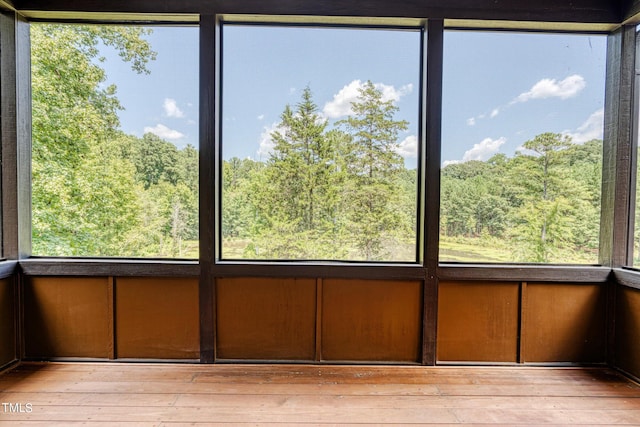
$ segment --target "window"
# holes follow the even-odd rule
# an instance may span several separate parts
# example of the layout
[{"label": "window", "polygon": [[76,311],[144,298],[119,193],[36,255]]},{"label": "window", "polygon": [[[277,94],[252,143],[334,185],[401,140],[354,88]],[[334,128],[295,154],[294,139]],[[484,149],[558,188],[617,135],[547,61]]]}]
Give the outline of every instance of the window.
[{"label": "window", "polygon": [[606,36],[499,32],[446,31],[445,35],[444,58],[440,247],[440,261],[487,262],[521,262],[575,264],[597,264],[598,256],[604,102]]},{"label": "window", "polygon": [[421,61],[422,32],[420,28],[362,28],[225,24],[222,28],[222,127],[221,135],[222,169],[220,258],[224,260],[304,260],[417,262],[418,208],[417,172],[419,167]]},{"label": "window", "polygon": [[31,27],[33,131],[32,166],[32,253],[41,256],[98,256],[198,258],[198,29],[189,27],[156,27],[35,23]]},{"label": "window", "polygon": [[[640,268],[640,187],[638,181],[638,172],[640,169],[640,163],[638,160],[638,155],[640,151],[639,137],[640,135],[640,95],[637,90],[640,86],[640,75],[638,72],[638,67],[636,64],[636,71],[635,80],[634,84],[635,90],[634,115],[635,117],[633,123],[635,132],[633,145],[635,152],[635,174],[633,174],[635,181],[631,188],[635,188],[635,194],[632,195],[633,199],[632,208],[633,209],[630,213],[631,221],[633,225],[632,236],[631,235],[632,242],[631,267]],[[640,47],[640,27],[636,27],[636,52]],[[636,63],[637,65],[640,60],[640,56],[636,55]]]}]

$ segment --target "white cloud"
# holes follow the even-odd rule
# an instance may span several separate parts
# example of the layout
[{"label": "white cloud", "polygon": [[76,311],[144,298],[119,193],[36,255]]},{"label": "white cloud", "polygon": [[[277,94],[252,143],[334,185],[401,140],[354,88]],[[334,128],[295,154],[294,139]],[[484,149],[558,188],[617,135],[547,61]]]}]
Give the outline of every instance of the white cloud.
[{"label": "white cloud", "polygon": [[476,144],[470,149],[465,152],[463,156],[462,162],[474,160],[484,161],[488,159],[494,154],[498,152],[500,147],[506,142],[506,138],[502,137],[497,139],[485,138],[481,142]]},{"label": "white cloud", "polygon": [[410,94],[413,90],[413,85],[411,84],[404,85],[397,89],[391,85],[386,85],[381,83],[374,84],[375,88],[382,92],[382,102],[392,101],[393,103],[397,103],[401,97]]},{"label": "white cloud", "polygon": [[476,119],[477,118],[473,117],[466,120],[468,121],[466,122],[468,126],[475,126],[476,124]]},{"label": "white cloud", "polygon": [[[334,95],[333,100],[326,103],[323,109],[323,115],[328,118],[336,118],[353,114],[351,107],[352,102],[356,101],[364,84],[361,80],[354,80],[343,87],[338,93]],[[383,102],[391,101],[396,104],[401,97],[411,93],[413,89],[413,84],[408,84],[399,88],[381,83],[374,83],[375,88],[381,92]]]},{"label": "white cloud", "polygon": [[490,118],[494,118],[499,115],[500,111],[500,109],[499,108],[494,108],[490,114]]},{"label": "white cloud", "polygon": [[399,145],[395,151],[400,155],[405,158],[413,158],[417,157],[417,151],[418,143],[416,135],[411,135],[406,137],[403,141],[401,141]]},{"label": "white cloud", "polygon": [[326,103],[323,109],[323,114],[329,118],[335,118],[352,114],[351,107],[351,103],[357,99],[359,92],[358,91],[362,84],[360,80],[355,80],[342,88],[338,93],[334,95],[333,100]]},{"label": "white cloud", "polygon": [[144,130],[145,133],[152,133],[163,139],[169,139],[171,140],[180,139],[186,136],[180,132],[176,130],[171,129],[166,126],[162,124],[158,124],[154,127],[145,127]]},{"label": "white cloud", "polygon": [[176,118],[180,118],[184,117],[184,113],[179,109],[175,100],[170,98],[165,98],[164,101],[163,106],[165,114],[168,117]]},{"label": "white cloud", "polygon": [[506,137],[501,137],[497,139],[486,138],[479,143],[475,144],[472,148],[468,150],[464,153],[462,161],[464,162],[472,160],[479,160],[483,161],[488,159],[499,150],[500,146],[502,146],[506,141]]},{"label": "white cloud", "polygon": [[554,79],[545,78],[537,82],[529,91],[522,93],[511,102],[512,104],[522,102],[526,102],[533,99],[544,99],[556,97],[564,100],[575,96],[585,88],[586,82],[582,76],[575,74],[567,77],[561,81]]},{"label": "white cloud", "polygon": [[281,132],[281,129],[279,127],[279,123],[274,123],[269,126],[264,126],[259,141],[259,147],[257,151],[258,159],[265,160],[269,158],[273,150],[274,144],[271,134],[274,132]]},{"label": "white cloud", "polygon": [[485,161],[498,152],[500,147],[508,140],[504,137],[501,137],[497,139],[486,138],[479,143],[475,144],[472,148],[466,151],[463,156],[462,160],[448,160],[443,162],[443,167],[453,164],[458,164],[474,160]]},{"label": "white cloud", "polygon": [[604,123],[604,109],[600,109],[590,115],[588,119],[583,124],[577,128],[575,132],[566,131],[562,134],[570,136],[573,143],[582,144],[593,139],[603,139]]},{"label": "white cloud", "polygon": [[260,114],[262,115],[258,115],[257,118],[260,121],[264,120],[265,116],[264,114]]},{"label": "white cloud", "polygon": [[462,162],[459,160],[447,160],[443,162],[443,167],[445,167],[452,164],[459,164]]}]

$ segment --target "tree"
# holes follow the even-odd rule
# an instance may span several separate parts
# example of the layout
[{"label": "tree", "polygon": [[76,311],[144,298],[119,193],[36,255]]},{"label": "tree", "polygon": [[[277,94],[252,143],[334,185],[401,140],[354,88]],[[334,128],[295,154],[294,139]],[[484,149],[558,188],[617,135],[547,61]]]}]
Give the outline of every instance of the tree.
[{"label": "tree", "polygon": [[566,191],[575,185],[566,174],[566,150],[572,146],[570,137],[552,133],[543,133],[524,143],[522,147],[532,154],[521,154],[513,178],[526,176],[528,179],[518,179],[520,186],[522,204],[517,213],[519,224],[517,228],[518,237],[523,245],[525,260],[545,263],[549,262],[554,251],[570,242],[572,237],[571,221],[573,209]]},{"label": "tree", "polygon": [[261,257],[287,259],[330,259],[340,253],[340,231],[336,226],[336,211],[341,175],[338,165],[335,139],[326,136],[327,120],[321,118],[309,87],[306,87],[294,111],[289,105],[284,108],[277,131],[272,132],[274,147],[263,173],[263,180],[253,187],[253,204],[261,217],[260,230],[256,229],[254,256]]},{"label": "tree", "polygon": [[359,96],[352,104],[353,115],[339,123],[351,137],[346,146],[347,172],[349,178],[346,183],[344,192],[349,205],[345,212],[351,238],[366,260],[375,260],[385,258],[382,241],[397,232],[405,235],[411,232],[412,225],[403,221],[397,209],[399,205],[399,191],[396,178],[403,166],[403,158],[397,153],[399,132],[408,129],[408,122],[400,120],[394,120],[394,116],[398,109],[391,101],[384,101],[382,94],[371,81],[367,81],[359,90]]},{"label": "tree", "polygon": [[123,60],[130,62],[134,71],[142,73],[148,72],[146,64],[156,56],[144,37],[149,31],[139,27],[41,24],[33,24],[31,28],[32,48],[32,121],[33,125],[32,182],[33,253],[48,255],[121,255],[135,250],[125,236],[139,226],[140,205],[137,198],[139,190],[134,180],[132,162],[122,158],[112,141],[118,138],[118,110],[122,108],[116,96],[116,86],[104,86],[105,72],[100,66],[99,43],[110,46],[117,51]]},{"label": "tree", "polygon": [[136,166],[136,171],[137,179],[143,184],[145,189],[162,181],[168,182],[175,186],[181,180],[180,173],[186,173],[186,170],[180,170],[181,165],[179,161],[180,156],[178,150],[175,145],[162,139],[153,133],[145,133],[142,139],[135,139],[131,152],[131,159]]}]

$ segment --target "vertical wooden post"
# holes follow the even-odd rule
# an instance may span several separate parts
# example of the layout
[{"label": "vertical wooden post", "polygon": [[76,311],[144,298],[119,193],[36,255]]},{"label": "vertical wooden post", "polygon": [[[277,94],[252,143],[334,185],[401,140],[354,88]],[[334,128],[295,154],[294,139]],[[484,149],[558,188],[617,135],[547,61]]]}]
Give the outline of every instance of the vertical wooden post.
[{"label": "vertical wooden post", "polygon": [[322,278],[317,278],[316,281],[316,342],[315,361],[318,362],[322,361],[322,309],[323,303],[322,299],[323,295],[323,282]]},{"label": "vertical wooden post", "polygon": [[424,365],[434,365],[436,360],[437,309],[438,303],[438,282],[437,278],[439,235],[440,177],[441,145],[442,87],[443,61],[443,20],[429,20],[427,25],[426,46],[426,84],[423,83],[423,95],[426,99],[426,107],[423,117],[423,130],[427,147],[423,147],[425,162],[421,176],[424,197],[423,202],[425,219],[423,232],[424,258],[423,264],[426,271],[426,279],[424,285],[423,356],[422,360]]},{"label": "vertical wooden post", "polygon": [[215,15],[201,16],[200,25],[200,126],[199,189],[200,253],[199,263],[200,267],[199,296],[200,322],[200,363],[213,363],[215,359],[215,282],[214,269],[216,253],[216,226],[215,222],[216,196],[219,183],[215,174],[217,155],[216,150],[217,108],[217,74],[216,70],[217,64],[216,58],[217,52],[217,24]]},{"label": "vertical wooden post", "polygon": [[635,66],[635,45],[636,33],[635,26],[625,26],[608,36],[607,57],[607,71],[606,80],[602,191],[601,229],[600,236],[600,263],[613,268],[630,264],[632,243],[632,216],[630,212],[633,186],[631,181],[633,152],[633,124]]},{"label": "vertical wooden post", "polygon": [[29,24],[14,12],[2,12],[0,16],[0,122],[2,145],[2,256],[7,259],[19,259],[31,255],[31,107],[30,66],[30,35]]},{"label": "vertical wooden post", "polygon": [[[633,255],[633,215],[632,208],[634,204],[635,185],[633,181],[635,162],[635,130],[634,110],[636,94],[634,92],[636,62],[636,27],[627,24],[608,36],[603,155],[602,190],[600,240],[600,264],[614,268],[631,264]],[[610,281],[607,294],[607,359],[609,363],[614,364],[616,285],[615,281]]]}]

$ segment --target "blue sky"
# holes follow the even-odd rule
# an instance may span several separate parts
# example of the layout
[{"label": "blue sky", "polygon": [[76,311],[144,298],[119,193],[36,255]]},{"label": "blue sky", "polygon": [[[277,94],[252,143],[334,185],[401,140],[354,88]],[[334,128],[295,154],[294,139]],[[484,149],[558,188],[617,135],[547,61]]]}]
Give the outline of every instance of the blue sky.
[{"label": "blue sky", "polygon": [[223,157],[228,158],[235,156],[266,160],[271,146],[270,133],[276,130],[282,112],[287,104],[295,108],[305,87],[310,87],[320,114],[331,123],[348,117],[350,104],[358,94],[358,88],[369,79],[383,92],[384,100],[392,100],[400,109],[395,118],[410,122],[409,130],[399,135],[401,146],[409,158],[415,158],[418,129],[418,109],[420,49],[420,31],[402,31],[299,27],[295,28],[225,25],[223,31]]},{"label": "blue sky", "polygon": [[503,153],[510,156],[526,142],[541,133],[550,132],[570,135],[576,144],[595,138],[602,138],[606,44],[606,36],[560,34],[448,31],[445,35],[444,58],[442,143],[442,164],[470,160],[487,160],[492,154]]},{"label": "blue sky", "polygon": [[197,27],[154,27],[151,35],[147,37],[157,54],[157,59],[147,64],[151,74],[136,74],[132,69],[110,50],[104,50],[106,60],[102,65],[107,72],[108,83],[116,84],[118,98],[125,109],[119,113],[122,131],[141,137],[145,132],[152,132],[181,148],[189,144],[197,147],[199,143],[198,124],[198,75],[199,36]]},{"label": "blue sky", "polygon": [[[447,31],[445,35],[442,140],[442,165],[469,160],[486,160],[495,153],[514,154],[524,142],[543,132],[569,133],[577,143],[602,136],[606,37],[595,35]],[[400,151],[409,167],[415,165],[418,129],[419,63],[420,35],[419,31],[296,27],[274,27],[225,25],[223,29],[223,156],[267,160],[270,148],[270,133],[275,131],[285,105],[295,106],[306,86],[310,87],[321,114],[332,123],[346,117],[360,85],[369,79],[400,109],[396,117],[410,122],[410,128],[399,136]],[[109,57],[105,66],[110,81],[118,85],[118,96],[125,108],[121,115],[122,130],[140,136],[149,130],[183,148],[187,143],[198,146],[198,28],[155,28],[149,39],[159,58],[149,65],[152,74],[138,76],[116,58]]]}]

